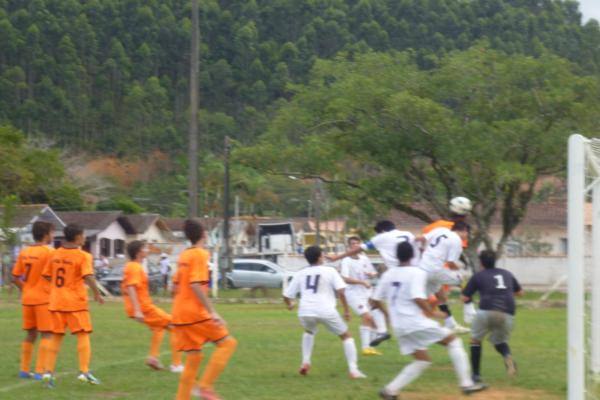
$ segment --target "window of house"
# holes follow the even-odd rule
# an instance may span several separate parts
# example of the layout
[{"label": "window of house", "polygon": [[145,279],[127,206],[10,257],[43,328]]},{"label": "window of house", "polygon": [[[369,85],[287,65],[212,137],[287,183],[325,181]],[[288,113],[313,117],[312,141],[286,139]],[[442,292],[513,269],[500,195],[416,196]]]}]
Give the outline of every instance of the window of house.
[{"label": "window of house", "polygon": [[125,253],[125,241],[120,239],[116,239],[113,241],[114,251],[115,255],[121,255]]},{"label": "window of house", "polygon": [[559,249],[562,255],[563,254],[567,254],[568,252],[568,239],[566,238],[560,238],[560,245]]},{"label": "window of house", "polygon": [[110,257],[111,255],[111,240],[109,239],[104,238],[100,239],[100,254],[101,256]]}]

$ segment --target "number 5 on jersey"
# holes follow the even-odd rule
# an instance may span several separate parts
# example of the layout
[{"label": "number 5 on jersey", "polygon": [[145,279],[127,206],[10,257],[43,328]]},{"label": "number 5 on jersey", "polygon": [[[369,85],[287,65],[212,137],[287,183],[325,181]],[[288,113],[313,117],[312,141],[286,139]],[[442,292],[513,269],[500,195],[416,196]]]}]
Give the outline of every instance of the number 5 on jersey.
[{"label": "number 5 on jersey", "polygon": [[[319,274],[315,275],[307,275],[306,278],[306,290],[313,290],[313,293],[317,293],[319,284],[320,276]],[[314,281],[313,283],[313,279],[314,277]]]}]

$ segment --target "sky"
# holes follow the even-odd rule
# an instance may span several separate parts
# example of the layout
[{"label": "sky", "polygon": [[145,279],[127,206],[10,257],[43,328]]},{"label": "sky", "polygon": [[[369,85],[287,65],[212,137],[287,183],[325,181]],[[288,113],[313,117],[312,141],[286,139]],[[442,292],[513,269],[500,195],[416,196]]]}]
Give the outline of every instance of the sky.
[{"label": "sky", "polygon": [[583,21],[585,22],[591,18],[593,18],[600,21],[600,0],[579,0],[580,5],[580,9],[583,15]]}]

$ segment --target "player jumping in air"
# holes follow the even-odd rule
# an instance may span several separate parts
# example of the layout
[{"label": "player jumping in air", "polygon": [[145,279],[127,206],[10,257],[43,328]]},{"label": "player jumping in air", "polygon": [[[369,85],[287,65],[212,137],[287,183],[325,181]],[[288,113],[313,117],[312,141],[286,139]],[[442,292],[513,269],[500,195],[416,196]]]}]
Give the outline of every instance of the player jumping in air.
[{"label": "player jumping in air", "polygon": [[[43,268],[49,260],[54,250],[49,245],[53,240],[53,234],[54,226],[49,222],[36,221],[32,227],[32,235],[36,243],[22,250],[18,256],[12,272],[12,281],[21,291],[23,328],[27,333],[21,347],[21,363],[19,375],[20,378],[41,380],[45,365],[46,356],[50,348],[52,333],[52,319],[48,307],[50,291],[50,283],[41,276]],[[33,349],[38,333],[41,335],[34,375],[30,371],[30,367]]]},{"label": "player jumping in air", "polygon": [[100,384],[99,380],[89,372],[89,366],[91,355],[90,335],[92,327],[88,304],[88,291],[86,285],[92,289],[96,301],[101,304],[105,303],[96,284],[93,272],[92,259],[91,255],[81,249],[85,242],[84,228],[76,224],[68,224],[64,229],[65,242],[62,247],[54,251],[49,262],[45,266],[42,275],[51,282],[49,309],[51,313],[53,322],[53,335],[50,350],[47,355],[45,373],[42,378],[43,383],[48,387],[53,387],[55,382],[54,371],[57,357],[67,327],[77,338],[77,349],[79,357],[79,371],[78,380],[92,384]]},{"label": "player jumping in air", "polygon": [[396,399],[401,390],[421,375],[431,365],[431,359],[427,351],[430,345],[437,343],[445,346],[452,362],[462,391],[466,394],[477,392],[486,389],[486,385],[472,382],[467,355],[463,348],[462,340],[456,337],[449,329],[442,327],[431,318],[444,318],[446,314],[432,309],[427,300],[426,290],[427,273],[410,262],[414,255],[413,247],[408,243],[399,243],[397,250],[397,255],[400,263],[400,267],[391,268],[386,271],[378,283],[372,299],[377,307],[383,308],[386,302],[392,327],[400,345],[400,351],[402,355],[413,355],[414,361],[403,368],[401,372],[381,390],[380,397],[389,400]]},{"label": "player jumping in air", "polygon": [[[145,362],[150,368],[161,370],[163,366],[158,358],[162,341],[166,330],[171,330],[172,316],[153,304],[149,291],[148,277],[142,264],[147,255],[147,250],[144,242],[136,240],[128,244],[127,249],[130,260],[125,266],[123,275],[122,290],[126,314],[130,317],[148,326],[152,333],[151,344],[149,354]],[[171,341],[172,359],[170,370],[178,374],[184,370],[181,361],[181,354],[177,349],[174,335],[171,333],[170,337]]]},{"label": "player jumping in air", "polygon": [[[383,334],[387,333],[385,317],[379,309],[372,310],[369,301],[372,291],[371,279],[377,277],[377,272],[366,255],[362,253],[347,257],[342,260],[340,273],[343,279],[348,285],[345,291],[345,296],[350,307],[361,319],[360,332],[362,355],[380,355],[382,354],[370,346],[370,342],[375,339],[378,333]],[[348,239],[348,246],[350,250],[360,248],[361,242],[360,238],[353,236]]]},{"label": "player jumping in air", "polygon": [[[336,261],[345,257],[351,257],[363,251],[372,250],[377,250],[381,256],[385,264],[388,269],[398,266],[398,260],[396,254],[397,245],[402,242],[407,242],[413,246],[416,260],[418,252],[415,243],[415,237],[411,232],[398,230],[392,221],[387,220],[383,220],[376,223],[374,229],[377,234],[367,242],[356,248],[351,249],[341,255],[328,257],[328,261]],[[371,341],[370,345],[374,347],[391,337],[386,331],[377,333],[376,338]]]},{"label": "player jumping in air", "polygon": [[304,255],[310,266],[297,272],[284,293],[284,300],[289,310],[293,310],[294,306],[293,300],[300,294],[301,298],[298,310],[298,316],[305,331],[302,340],[302,354],[303,358],[302,365],[299,371],[300,375],[306,375],[311,367],[311,357],[318,325],[323,325],[342,340],[344,351],[348,365],[351,379],[367,378],[358,368],[357,361],[357,352],[354,340],[349,332],[348,327],[336,309],[336,292],[339,297],[344,309],[344,318],[350,321],[350,314],[344,293],[346,285],[337,271],[332,267],[322,265],[323,257],[321,249],[316,246],[310,246],[305,250]]},{"label": "player jumping in air", "polygon": [[479,382],[481,378],[480,364],[481,360],[481,348],[482,340],[489,334],[489,339],[503,358],[507,372],[511,376],[515,375],[517,371],[508,342],[512,331],[515,311],[515,304],[514,295],[522,295],[522,290],[520,284],[510,272],[496,267],[496,254],[492,251],[486,250],[481,252],[479,257],[483,270],[475,274],[469,281],[462,293],[464,303],[471,303],[474,294],[478,291],[480,296],[479,310],[475,314],[465,315],[466,320],[473,317],[471,339],[471,364],[473,372],[473,380]]},{"label": "player jumping in air", "polygon": [[[208,251],[204,249],[205,236],[205,230],[199,222],[192,220],[186,220],[183,228],[186,238],[191,242],[192,246],[181,253],[178,262],[178,268],[173,281],[175,288],[175,296],[172,313],[174,329],[178,350],[187,352],[185,367],[180,379],[177,395],[177,400],[189,400],[191,395],[207,400],[220,400],[213,388],[214,383],[226,366],[237,346],[237,340],[230,335],[225,322],[216,311],[208,296],[208,285],[210,277],[208,261],[209,257]],[[194,388],[197,373],[203,357],[202,348],[206,342],[212,342],[217,346],[210,358],[202,376]]]}]

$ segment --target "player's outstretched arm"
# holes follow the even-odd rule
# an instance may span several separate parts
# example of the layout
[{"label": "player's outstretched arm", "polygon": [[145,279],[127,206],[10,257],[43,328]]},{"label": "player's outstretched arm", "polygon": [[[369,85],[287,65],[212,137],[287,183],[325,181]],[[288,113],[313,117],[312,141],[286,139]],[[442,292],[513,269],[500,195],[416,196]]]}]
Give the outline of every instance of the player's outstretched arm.
[{"label": "player's outstretched arm", "polygon": [[94,300],[100,304],[104,304],[104,300],[96,283],[95,277],[92,275],[86,275],[84,278],[86,285],[91,288],[94,294]]},{"label": "player's outstretched arm", "polygon": [[216,311],[210,299],[206,295],[202,289],[201,283],[197,282],[190,283],[190,285],[195,295],[204,307],[211,315],[214,320],[224,325],[226,325],[225,321],[221,317]]},{"label": "player's outstretched arm", "polygon": [[344,258],[353,256],[362,252],[364,250],[361,248],[355,248],[357,249],[353,249],[349,250],[342,254],[336,255],[327,255],[326,254],[325,259],[330,262],[334,262]]}]

